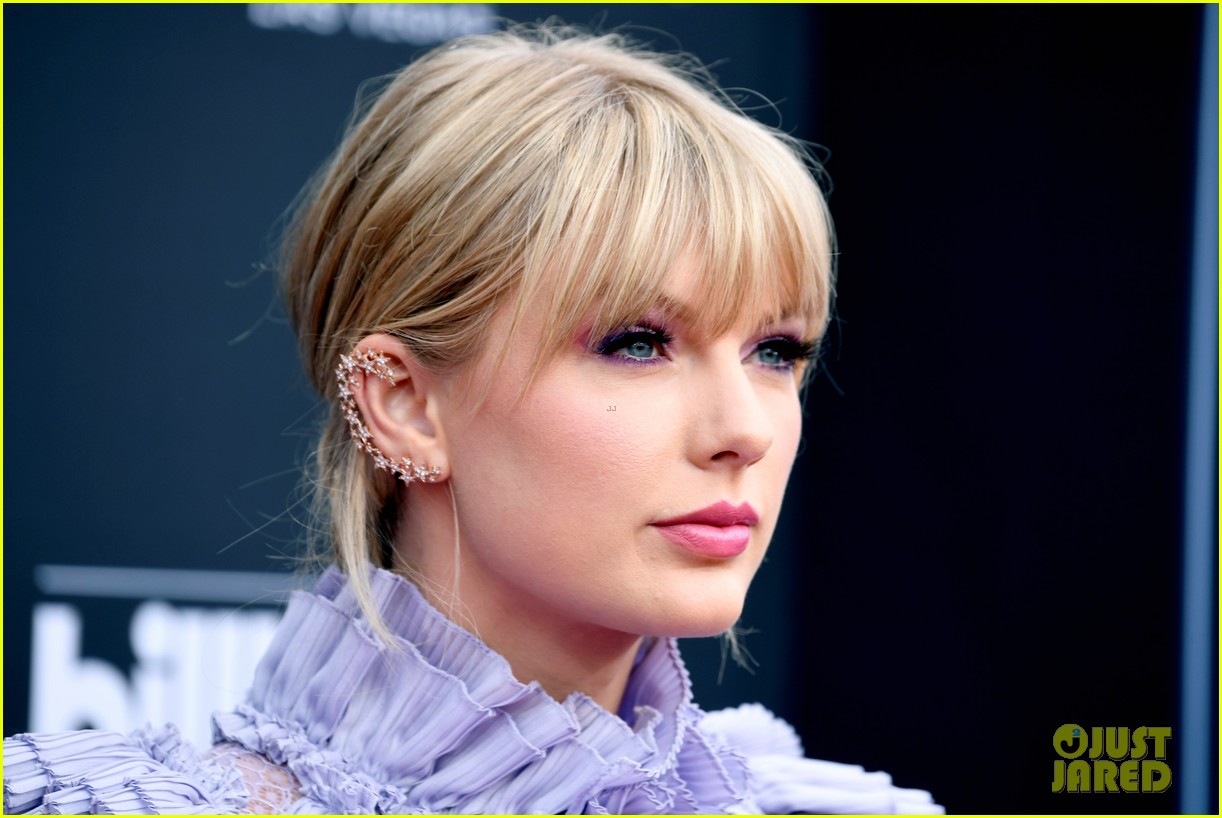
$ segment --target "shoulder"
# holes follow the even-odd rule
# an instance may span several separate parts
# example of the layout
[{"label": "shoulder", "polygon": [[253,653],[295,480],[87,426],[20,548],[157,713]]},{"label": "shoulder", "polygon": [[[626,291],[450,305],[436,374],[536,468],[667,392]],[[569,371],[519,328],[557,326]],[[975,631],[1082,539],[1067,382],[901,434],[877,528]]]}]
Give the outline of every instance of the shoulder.
[{"label": "shoulder", "polygon": [[4,812],[10,814],[41,812],[65,814],[146,813],[201,813],[224,814],[283,811],[296,800],[295,783],[289,773],[254,754],[222,744],[203,755],[181,737],[173,726],[156,729],[148,728],[128,734],[91,730],[41,734],[20,734],[4,740]]},{"label": "shoulder", "polygon": [[746,704],[738,707],[709,713],[700,721],[700,729],[713,740],[742,756],[746,762],[752,781],[752,793],[760,811],[770,814],[803,813],[856,814],[943,813],[944,809],[935,803],[928,791],[897,788],[885,772],[866,772],[861,766],[805,758],[800,740],[792,727],[759,704]]}]

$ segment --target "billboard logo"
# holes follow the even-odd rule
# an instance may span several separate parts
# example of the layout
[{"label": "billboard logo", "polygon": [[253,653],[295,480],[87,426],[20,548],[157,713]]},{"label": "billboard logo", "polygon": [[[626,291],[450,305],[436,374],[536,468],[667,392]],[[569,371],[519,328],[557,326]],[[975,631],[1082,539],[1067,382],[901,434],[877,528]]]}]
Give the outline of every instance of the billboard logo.
[{"label": "billboard logo", "polygon": [[[211,712],[229,709],[244,699],[257,663],[271,641],[280,616],[279,606],[290,591],[303,583],[303,579],[276,573],[43,565],[35,569],[35,585],[51,598],[36,602],[33,611],[29,728],[35,732],[54,732],[88,727],[125,732],[148,723],[176,723],[186,738],[200,746],[211,744]],[[127,635],[126,649],[100,656],[88,636],[117,627]],[[95,619],[98,604],[89,600],[128,600],[125,619]]]}]

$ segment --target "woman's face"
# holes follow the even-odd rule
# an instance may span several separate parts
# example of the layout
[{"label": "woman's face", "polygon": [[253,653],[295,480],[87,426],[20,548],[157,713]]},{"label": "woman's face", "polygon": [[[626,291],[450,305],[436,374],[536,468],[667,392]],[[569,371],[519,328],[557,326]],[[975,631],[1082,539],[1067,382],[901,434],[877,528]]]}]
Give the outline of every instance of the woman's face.
[{"label": "woman's face", "polygon": [[[666,303],[610,337],[588,341],[586,329],[538,374],[522,401],[516,400],[548,316],[534,310],[513,343],[483,405],[471,412],[473,390],[444,391],[442,412],[461,534],[461,599],[476,617],[503,614],[525,628],[536,622],[639,635],[699,636],[723,632],[738,619],[749,584],[772,536],[800,436],[800,408],[794,359],[804,355],[807,328],[798,318],[770,326],[748,319],[724,336],[706,337],[682,313],[700,300],[700,269],[681,263],[666,285]],[[481,386],[499,347],[476,362],[473,383]],[[503,311],[490,337],[505,337],[510,319]]]}]

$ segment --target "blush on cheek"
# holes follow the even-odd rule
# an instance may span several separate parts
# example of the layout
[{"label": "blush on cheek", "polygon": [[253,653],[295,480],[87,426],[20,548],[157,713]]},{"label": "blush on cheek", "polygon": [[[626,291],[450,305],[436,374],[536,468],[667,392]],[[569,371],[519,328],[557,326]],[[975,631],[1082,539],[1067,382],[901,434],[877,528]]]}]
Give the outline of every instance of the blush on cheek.
[{"label": "blush on cheek", "polygon": [[648,472],[640,445],[639,435],[633,433],[631,425],[623,415],[606,411],[606,407],[577,412],[570,407],[534,436],[529,446],[538,476],[548,483],[563,513],[582,516],[591,521],[611,508],[619,507],[620,517],[626,510],[622,506]]},{"label": "blush on cheek", "polygon": [[593,390],[574,373],[560,372],[538,385],[521,407],[522,411],[515,424],[522,443],[544,447],[535,453],[543,460],[551,461],[559,457],[570,463],[603,461],[631,455],[648,446],[649,430],[658,423],[649,423],[639,408],[648,403],[621,390]]}]

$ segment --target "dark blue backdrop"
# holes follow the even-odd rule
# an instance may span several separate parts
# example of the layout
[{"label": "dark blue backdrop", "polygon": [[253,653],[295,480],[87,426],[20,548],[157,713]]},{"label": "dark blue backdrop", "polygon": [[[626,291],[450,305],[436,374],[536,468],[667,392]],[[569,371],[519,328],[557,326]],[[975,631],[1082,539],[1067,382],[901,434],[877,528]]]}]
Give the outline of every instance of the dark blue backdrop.
[{"label": "dark blue backdrop", "polygon": [[[492,25],[489,13],[599,25],[638,24],[662,48],[678,45],[713,63],[724,85],[755,89],[776,102],[783,128],[827,146],[841,249],[838,320],[832,331],[828,368],[809,394],[805,438],[779,532],[744,616],[755,672],[728,666],[719,685],[716,641],[685,644],[704,707],[760,700],[795,723],[810,754],[889,770],[900,785],[927,787],[954,812],[1175,812],[1183,781],[1161,796],[1051,795],[1051,734],[1059,724],[1184,726],[1180,721],[1181,556],[1185,449],[1217,440],[1184,441],[1201,7],[899,7],[511,5],[353,11],[324,4],[310,8],[5,6],[5,101],[5,733],[28,727],[33,629],[55,635],[55,650],[41,657],[47,680],[70,666],[98,690],[116,713],[136,694],[205,702],[206,693],[166,693],[166,681],[204,676],[216,687],[239,671],[197,666],[216,650],[238,655],[259,640],[300,537],[295,487],[317,413],[262,264],[279,214],[336,141],[361,80],[396,69],[444,31]],[[1216,651],[1208,656],[1210,702],[1216,702]],[[1216,776],[1204,789],[1216,811]],[[1184,768],[1173,738],[1170,766]],[[81,574],[79,565],[122,570]]]}]

